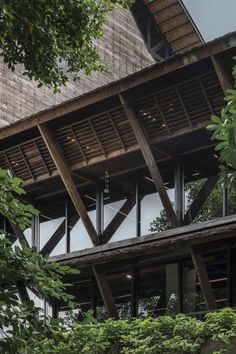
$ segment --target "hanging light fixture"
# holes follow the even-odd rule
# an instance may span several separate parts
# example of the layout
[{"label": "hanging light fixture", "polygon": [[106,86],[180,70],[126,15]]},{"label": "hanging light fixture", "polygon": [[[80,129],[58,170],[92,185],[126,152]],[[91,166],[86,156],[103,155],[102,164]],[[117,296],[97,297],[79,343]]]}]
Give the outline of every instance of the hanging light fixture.
[{"label": "hanging light fixture", "polygon": [[107,170],[105,173],[105,178],[104,182],[105,186],[104,191],[105,194],[109,194],[110,193],[109,186],[109,181],[110,183],[109,178],[109,174]]}]

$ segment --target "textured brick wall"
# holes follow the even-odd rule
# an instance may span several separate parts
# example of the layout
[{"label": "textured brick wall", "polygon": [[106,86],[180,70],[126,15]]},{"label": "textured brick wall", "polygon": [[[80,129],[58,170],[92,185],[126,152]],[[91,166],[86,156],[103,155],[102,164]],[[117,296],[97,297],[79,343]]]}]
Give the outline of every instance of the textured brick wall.
[{"label": "textured brick wall", "polygon": [[80,95],[91,90],[128,75],[152,64],[153,60],[147,51],[134,21],[130,12],[125,10],[115,10],[109,15],[107,23],[104,27],[104,38],[96,42],[98,46],[101,54],[101,59],[108,64],[112,71],[112,74],[99,73],[94,74],[90,77],[82,76],[80,82],[73,82],[71,79],[66,88],[62,88],[60,93],[55,95],[47,87],[38,88],[36,83],[21,75],[23,69],[19,66],[13,74],[1,60],[0,63],[0,127],[14,122],[19,119],[24,118],[39,111],[43,110],[61,102]]}]

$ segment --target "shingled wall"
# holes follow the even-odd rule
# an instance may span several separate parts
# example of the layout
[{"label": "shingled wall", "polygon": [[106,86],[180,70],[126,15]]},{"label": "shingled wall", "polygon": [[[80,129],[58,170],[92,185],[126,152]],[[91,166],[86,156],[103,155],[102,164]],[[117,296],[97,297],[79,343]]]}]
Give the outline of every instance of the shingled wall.
[{"label": "shingled wall", "polygon": [[77,82],[70,81],[66,87],[61,89],[61,93],[53,94],[51,90],[45,87],[37,88],[37,84],[26,77],[21,75],[24,69],[18,66],[14,73],[8,70],[7,66],[0,60],[0,127],[9,124],[64,101],[77,96],[113,81],[128,75],[152,64],[153,60],[147,50],[130,12],[126,10],[118,9],[109,14],[107,23],[104,27],[104,38],[97,41],[98,46],[101,54],[101,59],[112,69],[112,74],[100,73],[93,74],[91,77],[81,76],[81,80]]}]

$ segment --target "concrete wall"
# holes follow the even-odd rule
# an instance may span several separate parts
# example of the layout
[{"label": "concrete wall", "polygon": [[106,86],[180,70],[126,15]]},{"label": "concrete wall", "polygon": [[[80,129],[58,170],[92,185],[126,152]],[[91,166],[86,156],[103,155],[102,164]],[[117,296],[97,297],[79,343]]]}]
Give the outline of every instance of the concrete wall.
[{"label": "concrete wall", "polygon": [[11,73],[1,59],[0,64],[0,127],[14,122],[19,119],[24,118],[37,112],[43,110],[61,102],[72,98],[135,72],[152,64],[153,60],[147,51],[130,11],[118,9],[109,14],[107,23],[104,27],[104,38],[96,41],[101,54],[101,59],[112,69],[112,74],[98,73],[88,77],[81,75],[81,80],[75,83],[71,79],[66,88],[62,88],[60,93],[55,95],[47,87],[38,88],[36,83],[21,75],[24,69],[18,66],[14,73]]}]

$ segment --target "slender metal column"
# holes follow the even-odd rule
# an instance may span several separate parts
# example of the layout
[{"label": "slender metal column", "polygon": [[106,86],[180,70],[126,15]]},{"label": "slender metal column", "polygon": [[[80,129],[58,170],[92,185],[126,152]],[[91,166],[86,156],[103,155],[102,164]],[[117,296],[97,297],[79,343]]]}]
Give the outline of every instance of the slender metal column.
[{"label": "slender metal column", "polygon": [[179,225],[180,226],[182,225],[184,216],[185,202],[184,180],[184,169],[182,165],[178,163],[176,167],[175,174],[174,184],[175,192],[175,209]]},{"label": "slender metal column", "polygon": [[32,228],[31,227],[32,233],[32,250],[36,251],[34,252],[39,252],[40,250],[40,226],[39,215],[33,217]]},{"label": "slender metal column", "polygon": [[70,227],[70,199],[68,194],[66,195],[65,204],[65,225],[66,243],[66,252],[69,253],[71,248],[70,246],[71,246]]},{"label": "slender metal column", "polygon": [[138,289],[139,275],[139,271],[134,265],[133,267],[131,285],[131,316],[133,317],[137,317],[138,315]]},{"label": "slender metal column", "polygon": [[228,214],[228,189],[224,187],[223,190],[223,217],[227,216]]},{"label": "slender metal column", "polygon": [[139,237],[141,236],[141,206],[140,189],[140,183],[137,179],[136,184],[136,236]]},{"label": "slender metal column", "polygon": [[97,239],[97,244],[101,244],[104,230],[104,214],[103,195],[103,191],[100,185],[97,187],[96,202],[96,223]]}]

